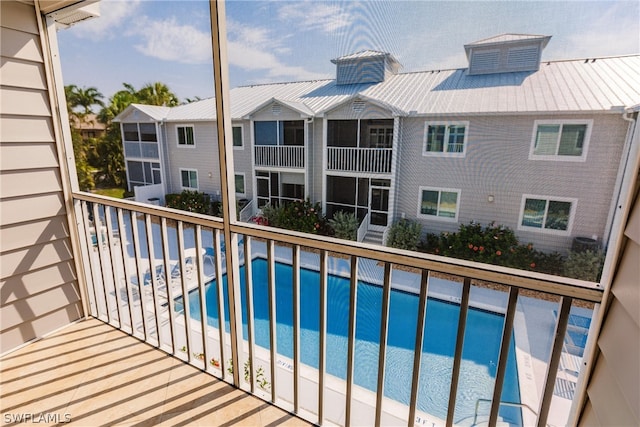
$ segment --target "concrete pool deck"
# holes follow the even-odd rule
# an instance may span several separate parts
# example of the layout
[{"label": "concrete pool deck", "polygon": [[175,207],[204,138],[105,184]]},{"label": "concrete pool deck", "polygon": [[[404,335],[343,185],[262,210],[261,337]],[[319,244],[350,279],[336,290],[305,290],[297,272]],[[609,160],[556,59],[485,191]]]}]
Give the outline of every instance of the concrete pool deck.
[{"label": "concrete pool deck", "polygon": [[[556,304],[550,301],[521,296],[518,303],[514,331],[516,355],[521,402],[535,409],[539,406],[540,395],[546,375],[547,363],[554,330]],[[578,379],[578,373],[561,365],[559,372],[548,421],[549,425],[565,425],[571,404],[572,391]],[[340,424],[344,422],[344,381],[326,374],[327,382],[326,412],[328,421]],[[471,306],[498,313],[504,313],[507,299],[506,293],[473,286],[470,301]],[[277,378],[279,403],[286,407],[288,402],[292,402],[292,394],[290,360],[278,355],[276,374]],[[438,278],[432,278],[429,283],[429,296],[451,302],[459,302],[461,284]],[[365,389],[354,386],[353,414],[363,421],[372,413],[370,405],[375,402],[375,394]],[[317,402],[317,370],[301,365],[301,394],[303,402]],[[123,259],[116,264],[116,280],[107,276],[105,281],[111,314],[115,317],[116,292],[124,295],[125,276],[121,267]],[[392,279],[393,287],[408,292],[417,293],[420,285],[420,275],[409,271],[393,270]],[[386,397],[382,408],[385,415],[385,424],[394,425],[401,423],[406,425],[407,407]],[[375,284],[382,284],[383,268],[373,260],[359,259],[359,280]],[[328,273],[349,278],[350,265],[348,259],[328,257]],[[202,352],[201,322],[191,320],[192,329],[191,350],[196,354]],[[168,307],[164,306],[160,308],[160,333],[163,342],[169,342],[170,330]],[[317,271],[319,263],[319,254],[301,251],[301,267]],[[174,349],[186,344],[186,339],[183,316],[173,314],[177,325]],[[269,362],[270,356],[268,351],[256,346],[256,367],[263,366],[270,384]],[[444,421],[429,414],[418,413],[414,425],[444,425]],[[139,311],[144,307],[147,314],[153,316],[155,308],[150,305],[148,294],[141,303],[139,294],[132,300],[132,308]],[[291,264],[291,248],[275,246],[275,261]],[[211,326],[208,330],[208,348],[219,349],[219,332]],[[263,242],[252,241],[252,257],[266,257],[266,246]],[[128,328],[138,331],[142,330],[142,316],[135,316],[133,329],[127,316],[123,315],[122,324]],[[317,406],[311,405],[300,414],[313,422],[317,421]],[[205,261],[203,265],[207,282],[215,277],[213,264]],[[147,318],[145,325],[148,335],[155,336],[155,322]],[[524,426],[536,416],[523,408]],[[571,312],[590,317],[590,310],[574,307]],[[93,296],[99,306],[104,306],[104,297],[100,292]],[[197,281],[192,277],[187,286],[190,291],[197,287]],[[224,357],[231,354],[227,335]],[[256,392],[269,400],[270,394],[256,388]],[[173,297],[182,289],[169,286]],[[208,370],[221,376],[223,372],[209,366]],[[165,351],[172,352],[171,346],[161,345]],[[121,307],[125,308],[128,303],[121,298]],[[221,357],[218,350],[213,351],[214,357]],[[158,247],[155,254],[160,262],[160,252]],[[133,263],[133,258],[128,257],[124,262]],[[337,408],[335,412],[327,411],[327,407]],[[186,241],[186,247],[193,247],[192,242]],[[115,251],[115,258],[120,258],[120,251]],[[148,260],[142,260],[142,266],[148,265]],[[470,421],[456,425],[471,425]],[[108,258],[105,265],[112,265]],[[192,360],[196,366],[201,362]]]}]

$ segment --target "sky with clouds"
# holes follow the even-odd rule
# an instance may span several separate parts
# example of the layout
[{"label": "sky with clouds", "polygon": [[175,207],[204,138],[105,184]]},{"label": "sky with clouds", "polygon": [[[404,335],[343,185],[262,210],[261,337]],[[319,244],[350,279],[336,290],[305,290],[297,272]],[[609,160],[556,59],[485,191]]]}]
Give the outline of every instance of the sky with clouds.
[{"label": "sky with clouds", "polygon": [[[331,59],[366,49],[375,49],[392,53],[403,66],[402,72],[466,67],[463,44],[504,33],[551,34],[552,39],[543,53],[543,60],[595,57],[640,53],[640,2],[632,1],[390,1],[247,1],[231,0],[226,3],[227,37],[231,86],[278,82],[332,78],[335,72]],[[208,1],[130,0],[101,0],[101,17],[58,32],[59,46],[65,84],[96,88],[108,97],[121,88],[124,81],[138,87],[157,80],[166,83],[181,99],[213,96],[213,84]]]}]

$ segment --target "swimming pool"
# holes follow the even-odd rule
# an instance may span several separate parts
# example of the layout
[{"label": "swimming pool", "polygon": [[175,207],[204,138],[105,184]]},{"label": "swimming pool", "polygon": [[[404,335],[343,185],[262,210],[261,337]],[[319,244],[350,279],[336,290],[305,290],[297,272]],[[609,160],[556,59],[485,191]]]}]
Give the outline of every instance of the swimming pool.
[{"label": "swimming pool", "polygon": [[[446,420],[447,408],[460,306],[429,297],[427,311],[417,409]],[[468,314],[454,422],[473,418],[477,399],[490,399],[492,395],[503,323],[503,315],[471,308]],[[418,304],[417,295],[392,289],[390,299],[384,395],[404,404],[409,404],[410,395]],[[382,287],[359,281],[357,299],[354,384],[376,391]],[[326,373],[346,379],[347,364],[349,300],[349,279],[331,275],[327,279],[327,348]],[[301,363],[318,368],[319,275],[317,271],[300,269],[300,333]],[[276,262],[275,270],[276,286],[277,352],[286,357],[293,358],[292,266]],[[252,263],[255,344],[269,350],[270,344],[267,274],[267,261],[257,257]],[[513,341],[512,339],[501,401],[519,402],[520,398]],[[215,280],[206,286],[207,324],[218,328],[217,296],[217,284]],[[501,407],[500,414],[504,421],[517,426],[522,425],[520,409],[512,407]],[[190,312],[193,319],[200,320],[200,306],[197,292],[192,292],[189,298]],[[225,330],[229,330],[226,291],[226,277],[223,277],[225,296]],[[244,268],[241,268],[242,304],[245,308]],[[247,340],[246,313],[243,309],[244,337]],[[175,309],[182,310],[181,304],[177,304]]]}]

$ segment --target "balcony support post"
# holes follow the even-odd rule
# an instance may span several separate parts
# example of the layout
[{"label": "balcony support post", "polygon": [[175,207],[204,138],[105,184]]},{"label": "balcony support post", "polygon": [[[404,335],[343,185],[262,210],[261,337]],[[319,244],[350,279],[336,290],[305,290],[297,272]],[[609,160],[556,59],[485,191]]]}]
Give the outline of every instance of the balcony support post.
[{"label": "balcony support post", "polygon": [[460,307],[455,352],[453,363],[452,374],[447,414],[446,427],[452,427],[454,418],[459,376],[460,373],[466,323],[468,311],[471,282],[471,278],[465,278],[463,284]]},{"label": "balcony support post", "polygon": [[497,369],[495,379],[494,389],[488,425],[496,425],[497,422],[503,387],[511,341],[519,291],[517,287],[510,287],[509,296],[503,329],[501,345],[500,349]]},{"label": "balcony support post", "polygon": [[326,321],[327,293],[327,251],[322,250],[320,254],[320,284],[319,307],[319,353],[318,376],[318,425],[322,425],[324,421],[324,393],[325,381],[326,333]]},{"label": "balcony support post", "polygon": [[299,385],[299,381],[300,371],[299,367],[300,361],[300,278],[300,246],[296,245],[292,247],[292,266],[293,272],[292,283],[293,287],[292,292],[293,333],[293,391],[294,413],[299,413],[300,408],[299,395],[300,390]]},{"label": "balcony support post", "polygon": [[351,414],[352,392],[354,376],[355,352],[356,324],[357,293],[358,261],[358,257],[352,256],[350,266],[350,288],[349,311],[348,340],[347,376],[346,393],[345,427],[351,426]]},{"label": "balcony support post", "polygon": [[123,268],[127,298],[127,303],[129,315],[131,331],[131,335],[135,337],[134,319],[132,307],[133,303],[133,296],[130,281],[131,273],[129,264],[127,261],[127,253],[124,242],[124,236],[126,236],[126,232],[123,215],[123,212],[121,208],[117,208],[117,218],[120,237],[120,251],[123,262]]},{"label": "balcony support post", "polygon": [[216,108],[216,119],[222,202],[222,213],[224,228],[224,239],[227,250],[226,257],[226,268],[228,284],[228,298],[232,355],[233,371],[233,381],[236,386],[240,387],[240,365],[239,356],[242,346],[237,336],[242,330],[242,322],[240,293],[238,239],[237,234],[231,232],[231,224],[236,221],[235,186],[233,158],[233,138],[231,118],[231,107],[228,62],[226,31],[225,2],[210,0],[210,15],[214,80],[214,89]]},{"label": "balcony support post", "polygon": [[[160,311],[158,301],[158,280],[156,272],[155,257],[153,241],[153,235],[152,230],[151,217],[149,214],[145,214],[145,224],[149,263],[149,269],[151,276],[151,283],[150,283],[153,307],[154,309],[157,340],[157,347],[161,348],[160,323]],[[105,218],[107,214],[106,210],[107,207],[105,205]]]},{"label": "balcony support post", "polygon": [[411,394],[409,408],[408,427],[413,427],[415,423],[415,418],[417,403],[420,374],[421,360],[423,348],[425,326],[426,320],[426,311],[428,290],[429,274],[428,270],[422,270],[421,283],[420,289],[418,310],[417,315],[416,336],[414,354],[413,373],[412,377]]},{"label": "balcony support post", "polygon": [[[168,317],[170,328],[170,336],[172,353],[176,355],[175,338],[176,333],[175,328],[175,301],[172,292],[172,283],[166,283],[167,289],[169,313]],[[170,266],[169,243],[167,228],[167,219],[164,217],[161,218],[161,235],[163,256],[165,276],[165,282],[170,281],[170,278],[167,278],[166,272],[169,271]]]},{"label": "balcony support post", "polygon": [[385,262],[384,267],[384,277],[382,299],[382,305],[380,331],[377,386],[376,393],[375,422],[376,427],[381,425],[383,397],[384,393],[384,383],[386,358],[387,338],[388,321],[390,300],[391,282],[392,266],[390,262]]},{"label": "balcony support post", "polygon": [[566,332],[572,303],[572,298],[568,297],[562,297],[561,304],[554,334],[554,340],[551,354],[546,376],[544,390],[538,413],[538,427],[545,427],[547,424],[548,413],[551,405],[551,401],[554,391],[557,373],[564,342]]}]

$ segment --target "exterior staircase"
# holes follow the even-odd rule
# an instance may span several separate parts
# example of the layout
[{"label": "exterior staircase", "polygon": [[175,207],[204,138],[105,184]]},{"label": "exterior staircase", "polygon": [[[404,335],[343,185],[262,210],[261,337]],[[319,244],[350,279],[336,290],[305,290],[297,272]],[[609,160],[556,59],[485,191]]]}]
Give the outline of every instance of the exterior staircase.
[{"label": "exterior staircase", "polygon": [[383,232],[374,231],[372,230],[368,230],[365,235],[363,240],[362,241],[366,243],[376,244],[379,245],[383,245]]}]

